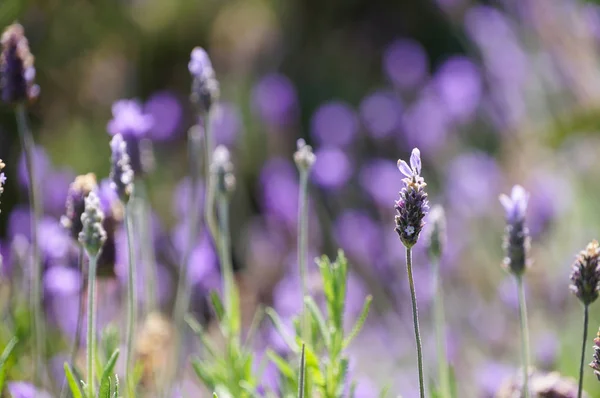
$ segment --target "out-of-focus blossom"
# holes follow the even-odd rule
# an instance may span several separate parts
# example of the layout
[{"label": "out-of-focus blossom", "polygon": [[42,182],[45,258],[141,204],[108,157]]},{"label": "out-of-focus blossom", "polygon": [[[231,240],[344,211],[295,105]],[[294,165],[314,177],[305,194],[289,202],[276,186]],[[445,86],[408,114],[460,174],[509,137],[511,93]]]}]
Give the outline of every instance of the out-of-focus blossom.
[{"label": "out-of-focus blossom", "polygon": [[[507,277],[503,279],[498,288],[498,293],[499,297],[504,304],[508,307],[517,312],[519,308],[518,294],[518,290],[514,278]],[[529,290],[528,285],[524,284],[525,294],[527,298],[529,295]]]},{"label": "out-of-focus blossom", "polygon": [[383,208],[387,208],[394,203],[397,198],[399,187],[401,187],[403,176],[399,172],[395,162],[387,159],[373,159],[361,168],[359,176],[359,182],[361,186],[370,196],[377,205]]},{"label": "out-of-focus blossom", "polygon": [[360,115],[366,129],[374,138],[379,139],[388,137],[400,128],[402,105],[398,97],[391,92],[379,90],[370,94],[364,98],[360,105]]},{"label": "out-of-focus blossom", "polygon": [[419,86],[427,76],[429,67],[427,55],[424,49],[418,42],[408,39],[398,39],[390,44],[386,49],[383,58],[383,67],[385,73],[395,86],[404,89],[413,89]]},{"label": "out-of-focus blossom", "polygon": [[61,214],[64,210],[65,203],[69,186],[75,177],[74,173],[68,169],[64,169],[60,170],[49,170],[42,181],[41,180],[42,185],[43,203],[45,211],[52,214],[57,215]]},{"label": "out-of-focus blossom", "polygon": [[344,186],[348,181],[351,176],[353,167],[345,151],[335,147],[325,147],[316,151],[316,161],[311,174],[312,180],[317,184],[325,188],[330,188],[335,189]]},{"label": "out-of-focus blossom", "polygon": [[124,99],[118,101],[113,104],[112,109],[113,119],[110,120],[107,126],[108,131],[112,136],[119,134],[126,138],[130,136],[140,138],[145,137],[153,126],[154,120],[151,115],[144,113],[142,106],[137,100],[128,100]]},{"label": "out-of-focus blossom", "polygon": [[540,172],[535,174],[527,185],[530,189],[531,194],[529,199],[530,203],[529,209],[528,226],[533,237],[538,236],[545,231],[552,222],[570,208],[573,198],[572,187],[569,181],[555,174],[543,173]]},{"label": "out-of-focus blossom", "polygon": [[297,221],[298,205],[297,201],[299,189],[294,165],[290,161],[279,158],[275,158],[268,161],[263,167],[260,174],[261,196],[261,202],[267,212],[275,216],[286,223],[290,227],[294,227]]},{"label": "out-of-focus blossom", "polygon": [[479,388],[485,397],[494,397],[496,393],[505,381],[513,375],[517,370],[511,366],[496,362],[491,361],[480,366],[477,372],[476,378]]},{"label": "out-of-focus blossom", "polygon": [[453,211],[457,211],[464,216],[478,216],[486,213],[496,206],[496,201],[500,191],[500,187],[502,176],[501,172],[495,159],[484,153],[480,152],[470,152],[457,157],[451,162],[447,168],[446,177],[446,194],[448,203],[450,203]]},{"label": "out-of-focus blossom", "polygon": [[34,65],[34,57],[30,51],[28,41],[25,36],[23,26],[17,23],[7,26],[0,39],[2,47],[2,51],[0,55],[0,87],[3,102],[15,104],[34,100],[38,97],[40,89],[35,83],[35,77],[36,73]]},{"label": "out-of-focus blossom", "polygon": [[121,134],[116,134],[111,141],[110,144],[112,154],[111,157],[111,169],[110,178],[112,183],[112,187],[115,191],[122,202],[127,203],[130,196],[133,192],[134,173],[131,167],[130,160],[128,153],[128,147]]},{"label": "out-of-focus blossom", "polygon": [[434,79],[434,84],[439,94],[441,100],[444,104],[448,113],[452,119],[462,123],[470,120],[477,110],[482,94],[482,81],[479,69],[469,58],[461,56],[454,56],[447,60],[436,72]]},{"label": "out-of-focus blossom", "polygon": [[[185,177],[176,185],[173,197],[173,214],[177,216],[180,220],[186,218],[191,208],[190,203],[191,180],[189,177]],[[198,202],[194,205],[201,210],[204,206],[204,194],[205,188],[202,182],[197,187],[197,194]]]},{"label": "out-of-focus blossom", "polygon": [[148,99],[144,105],[143,114],[153,122],[148,131],[148,137],[154,140],[161,141],[169,140],[179,133],[182,121],[183,112],[182,105],[177,97],[172,93],[168,91],[161,91],[154,94]]},{"label": "out-of-focus blossom", "polygon": [[548,369],[553,369],[557,360],[560,349],[560,342],[558,338],[554,333],[548,331],[539,336],[538,336],[533,340],[535,343],[534,351],[536,360],[535,361],[541,368]]},{"label": "out-of-focus blossom", "polygon": [[217,145],[224,145],[228,147],[232,147],[236,139],[242,131],[243,126],[239,110],[236,105],[230,102],[219,102],[213,106],[213,109],[210,115],[210,126]]},{"label": "out-of-focus blossom", "polygon": [[334,236],[340,247],[343,249],[350,259],[368,265],[374,259],[380,255],[382,238],[380,229],[376,222],[367,214],[359,210],[345,210],[334,222],[333,230]]},{"label": "out-of-focus blossom", "polygon": [[81,279],[80,272],[73,268],[59,265],[49,268],[44,274],[44,286],[47,292],[52,295],[71,295],[76,294],[80,291],[81,285]]},{"label": "out-of-focus blossom", "polygon": [[359,120],[353,108],[349,105],[340,101],[331,101],[320,106],[313,115],[311,121],[311,134],[314,140],[321,145],[342,146],[346,146],[353,142],[359,130]]},{"label": "out-of-focus blossom", "polygon": [[405,137],[400,137],[404,140],[402,143],[423,149],[424,153],[433,154],[442,149],[448,145],[447,138],[451,120],[445,104],[440,97],[436,90],[432,87],[428,87],[422,91],[420,97],[412,104],[408,107],[402,115],[402,126],[405,133]]},{"label": "out-of-focus blossom", "polygon": [[296,90],[292,82],[286,76],[279,74],[271,74],[263,77],[254,88],[252,94],[253,111],[267,124],[277,127],[283,127],[289,125],[294,122],[298,115],[298,103]]},{"label": "out-of-focus blossom", "polygon": [[[45,180],[46,173],[52,169],[52,165],[47,153],[44,148],[40,146],[36,146],[33,151],[33,166],[37,180],[41,182]],[[26,161],[24,151],[19,158],[18,169],[18,175],[20,184],[24,187],[27,187],[29,183]]]},{"label": "out-of-focus blossom", "polygon": [[8,391],[12,398],[51,398],[51,395],[47,392],[36,388],[32,383],[26,382],[16,381],[18,382],[9,382],[7,386],[8,387]]},{"label": "out-of-focus blossom", "polygon": [[198,106],[198,110],[202,113],[206,113],[211,109],[213,104],[217,101],[220,95],[220,90],[219,83],[216,78],[214,69],[207,53],[202,47],[195,47],[192,51],[188,67],[189,71],[193,78],[191,98],[192,102]]},{"label": "out-of-focus blossom", "polygon": [[218,265],[217,255],[214,248],[210,243],[210,239],[205,235],[199,244],[194,248],[190,256],[188,270],[188,279],[190,284],[203,288],[206,292],[218,288],[220,284],[220,277]]},{"label": "out-of-focus blossom", "polygon": [[64,259],[67,255],[71,247],[71,239],[68,233],[56,219],[46,216],[39,222],[38,227],[39,240],[40,250],[44,257],[50,261]]}]

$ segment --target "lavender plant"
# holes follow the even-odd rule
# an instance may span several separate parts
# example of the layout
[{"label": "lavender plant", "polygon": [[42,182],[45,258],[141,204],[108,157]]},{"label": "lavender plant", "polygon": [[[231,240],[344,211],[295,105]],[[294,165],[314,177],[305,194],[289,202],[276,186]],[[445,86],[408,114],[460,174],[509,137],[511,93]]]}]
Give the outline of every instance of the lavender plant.
[{"label": "lavender plant", "polygon": [[39,373],[44,352],[43,338],[44,334],[43,318],[41,313],[42,299],[41,277],[42,269],[39,250],[37,225],[42,213],[42,207],[41,198],[38,192],[38,182],[35,170],[33,150],[34,150],[34,141],[27,121],[26,106],[38,97],[40,89],[35,83],[35,76],[34,57],[30,51],[28,41],[24,33],[24,29],[20,24],[16,23],[6,28],[0,39],[2,50],[0,57],[0,90],[2,94],[2,100],[14,107],[22,149],[25,155],[28,177],[29,201],[30,207],[33,214],[31,218],[31,241],[33,253],[32,264],[32,287],[31,291],[32,315],[32,322],[34,331],[33,355],[35,360],[33,370],[34,380],[39,380]]},{"label": "lavender plant", "polygon": [[400,199],[396,202],[395,207],[397,214],[395,218],[396,227],[395,229],[406,249],[406,261],[407,273],[411,297],[414,329],[416,342],[419,377],[420,398],[425,398],[423,363],[422,346],[419,327],[417,301],[412,268],[412,248],[417,242],[421,231],[424,225],[424,218],[429,209],[427,194],[424,190],[426,184],[420,175],[421,169],[420,151],[415,147],[411,153],[410,166],[404,160],[398,160],[398,169],[406,176],[403,180],[404,186],[400,192]]},{"label": "lavender plant", "polygon": [[583,383],[585,355],[585,349],[587,342],[587,337],[589,318],[589,306],[597,300],[600,287],[600,266],[599,262],[600,254],[600,247],[597,241],[593,240],[577,256],[575,261],[572,266],[572,272],[570,276],[571,282],[570,289],[582,303],[584,307],[583,332],[582,348],[579,372],[578,397],[582,397],[583,387]]},{"label": "lavender plant", "polygon": [[529,335],[525,294],[523,283],[523,276],[529,264],[528,255],[530,240],[529,233],[525,223],[525,213],[526,213],[529,196],[522,186],[516,185],[512,189],[510,197],[503,195],[500,196],[500,201],[506,212],[506,225],[504,242],[503,246],[506,253],[503,264],[504,268],[514,276],[517,284],[519,301],[519,314],[521,333],[522,375],[522,390],[525,398],[529,398],[530,394],[528,381],[529,369]]}]

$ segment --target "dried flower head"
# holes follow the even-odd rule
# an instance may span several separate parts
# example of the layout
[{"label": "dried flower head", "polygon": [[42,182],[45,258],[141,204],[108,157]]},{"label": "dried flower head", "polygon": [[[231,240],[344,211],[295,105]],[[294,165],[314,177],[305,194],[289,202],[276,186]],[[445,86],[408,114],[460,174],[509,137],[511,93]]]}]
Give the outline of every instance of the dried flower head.
[{"label": "dried flower head", "polygon": [[[0,196],[4,191],[4,186],[6,182],[6,177],[4,173],[5,172],[0,172]],[[0,160],[0,170],[3,170],[5,166],[5,165],[1,159]]]},{"label": "dried flower head", "polygon": [[428,217],[430,227],[427,231],[426,238],[426,244],[429,256],[436,259],[441,258],[446,242],[446,222],[445,213],[443,207],[439,205],[434,205]]},{"label": "dried flower head", "polygon": [[592,362],[588,365],[594,370],[594,373],[600,382],[600,328],[598,332],[597,331],[597,336],[594,340],[594,353]]},{"label": "dried flower head", "polygon": [[70,184],[66,200],[66,209],[65,214],[61,218],[61,223],[63,227],[67,229],[74,240],[78,240],[79,234],[81,232],[82,228],[81,216],[85,210],[85,199],[89,194],[91,192],[97,190],[97,181],[94,173],[90,173],[77,176],[74,181]]},{"label": "dried flower head", "polygon": [[510,197],[503,194],[499,198],[506,211],[506,224],[504,242],[503,246],[506,253],[503,264],[506,269],[516,275],[522,275],[529,264],[527,256],[528,254],[530,242],[529,232],[525,224],[525,215],[528,203],[529,195],[521,185],[515,185],[512,189]]},{"label": "dried flower head", "polygon": [[2,93],[2,101],[9,103],[20,103],[33,100],[37,98],[39,94],[39,87],[34,83],[35,77],[34,58],[30,51],[28,41],[24,34],[24,29],[20,24],[16,23],[6,28],[0,40],[2,47],[2,53],[0,56],[0,89]]},{"label": "dried flower head", "polygon": [[600,288],[600,269],[599,265],[600,249],[599,243],[594,239],[577,256],[572,266],[572,272],[570,276],[571,281],[570,290],[581,300],[584,305],[588,305],[594,302],[598,297],[598,292]]},{"label": "dried flower head", "polygon": [[230,159],[230,153],[226,147],[220,145],[214,150],[213,160],[211,166],[211,173],[216,182],[217,191],[219,194],[228,196],[232,194],[235,188],[235,177],[233,174],[233,165]]},{"label": "dried flower head", "polygon": [[110,176],[112,187],[116,192],[123,203],[127,203],[133,191],[133,187],[134,173],[130,164],[130,159],[127,150],[127,145],[120,133],[113,136],[110,144],[112,153],[111,162],[111,171]]},{"label": "dried flower head", "polygon": [[82,229],[79,235],[79,241],[85,249],[89,256],[96,256],[101,251],[102,247],[106,240],[106,232],[103,227],[104,216],[99,199],[96,193],[91,191],[85,199],[85,210],[81,217]]},{"label": "dried flower head", "polygon": [[428,200],[428,196],[424,189],[426,185],[423,178],[420,176],[421,168],[420,152],[418,148],[414,148],[411,155],[410,162],[410,167],[404,160],[398,160],[398,169],[407,177],[403,179],[404,186],[400,192],[400,198],[395,204],[395,208],[397,212],[395,219],[396,227],[395,229],[404,245],[409,248],[415,245],[419,237],[421,231],[424,225],[424,218],[429,209]]},{"label": "dried flower head", "polygon": [[192,103],[196,104],[199,110],[203,114],[208,113],[212,106],[218,99],[220,95],[220,91],[219,84],[217,80],[209,57],[205,50],[199,47],[195,47],[191,53],[191,57],[188,68],[193,78],[191,98]]},{"label": "dried flower head", "polygon": [[[531,369],[529,375],[529,384],[530,396],[533,398],[576,398],[578,393],[578,386],[575,380],[562,376],[557,372],[552,372],[548,373]],[[496,393],[495,398],[520,398],[523,396],[522,389],[522,377],[518,375],[505,382]],[[582,397],[589,397],[584,391]]]},{"label": "dried flower head", "polygon": [[313,151],[311,146],[307,145],[304,139],[298,139],[297,144],[297,150],[294,154],[294,160],[298,168],[302,172],[306,172],[310,171],[316,160],[316,157]]}]

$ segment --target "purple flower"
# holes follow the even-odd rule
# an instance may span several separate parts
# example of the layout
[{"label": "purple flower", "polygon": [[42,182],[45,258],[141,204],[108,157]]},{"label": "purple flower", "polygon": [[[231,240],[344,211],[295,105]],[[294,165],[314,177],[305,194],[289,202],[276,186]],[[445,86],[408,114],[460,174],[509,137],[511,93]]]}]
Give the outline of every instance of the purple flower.
[{"label": "purple flower", "polygon": [[73,295],[79,293],[81,286],[81,277],[79,272],[75,269],[60,265],[49,267],[44,274],[44,286],[47,292],[51,295]]},{"label": "purple flower", "polygon": [[8,391],[12,398],[51,398],[50,394],[44,391],[38,389],[32,384],[28,382],[16,381],[18,382],[9,382],[7,388],[8,386]]},{"label": "purple flower", "polygon": [[3,33],[0,40],[2,47],[2,52],[0,55],[0,87],[3,101],[9,103],[20,103],[35,100],[39,94],[39,87],[34,83],[35,77],[34,58],[30,51],[28,41],[24,34],[24,29],[20,24],[16,23],[7,27]]},{"label": "purple flower", "polygon": [[228,147],[232,147],[237,137],[241,132],[243,126],[239,110],[236,105],[230,102],[221,102],[214,105],[213,110],[210,116],[210,127],[215,138],[216,145],[224,145]]},{"label": "purple flower", "polygon": [[359,129],[359,122],[354,110],[348,104],[338,101],[331,101],[320,106],[313,115],[311,121],[311,135],[316,142],[322,145],[343,146],[347,146],[353,141],[357,134]]},{"label": "purple flower", "polygon": [[[33,167],[38,180],[43,182],[48,171],[52,169],[51,161],[47,153],[43,147],[39,146],[35,146],[33,153]],[[19,181],[23,187],[27,187],[29,184],[29,179],[27,169],[26,161],[24,151],[19,158],[18,169],[18,173]]]},{"label": "purple flower", "polygon": [[111,170],[110,177],[113,188],[122,202],[127,203],[133,190],[134,173],[130,164],[130,158],[127,151],[127,145],[120,133],[113,136],[110,145],[112,154],[111,159]]},{"label": "purple flower", "polygon": [[360,115],[367,130],[374,138],[379,139],[387,137],[396,131],[400,126],[402,105],[399,99],[391,92],[379,90],[372,93],[363,99],[360,105]]},{"label": "purple flower", "polygon": [[345,185],[351,176],[352,172],[352,165],[345,151],[334,147],[330,148],[326,147],[315,152],[316,159],[311,176],[313,181],[322,187],[336,189]]},{"label": "purple flower", "polygon": [[[180,219],[185,219],[191,209],[190,202],[191,181],[190,177],[185,177],[176,186],[173,197],[173,213]],[[204,185],[201,181],[197,188],[197,194],[198,202],[194,205],[203,210],[204,204],[204,193],[205,189]]]},{"label": "purple flower", "polygon": [[278,127],[286,126],[292,123],[297,116],[298,111],[297,94],[292,82],[286,76],[279,74],[271,74],[262,78],[254,88],[252,93],[253,109],[266,124]]},{"label": "purple flower", "polygon": [[479,387],[485,397],[493,397],[504,382],[513,375],[516,370],[514,367],[495,362],[488,362],[478,368],[476,379]]},{"label": "purple flower", "polygon": [[359,181],[360,185],[371,197],[374,202],[379,206],[386,209],[396,198],[398,193],[398,188],[402,183],[402,177],[398,172],[397,166],[393,161],[385,159],[374,159],[362,167],[359,176]]},{"label": "purple flower", "polygon": [[205,75],[208,71],[213,69],[212,64],[209,57],[207,53],[203,48],[199,47],[195,47],[191,53],[190,60],[188,64],[188,69],[191,75],[195,77],[199,77]]},{"label": "purple flower", "polygon": [[153,126],[154,121],[152,116],[144,113],[141,104],[135,100],[119,100],[113,104],[112,109],[113,119],[109,121],[107,128],[109,133],[113,136],[119,134],[125,137],[133,137],[140,138],[145,137]]},{"label": "purple flower", "polygon": [[261,195],[261,202],[267,212],[285,222],[288,227],[295,227],[297,220],[298,206],[297,199],[299,190],[295,168],[291,162],[286,159],[275,158],[270,160],[264,165],[260,175]]},{"label": "purple flower", "polygon": [[207,113],[218,99],[220,92],[219,84],[215,77],[215,73],[208,55],[204,49],[197,47],[191,51],[191,57],[188,68],[193,78],[191,99],[193,103],[199,107],[198,109],[202,114]]},{"label": "purple flower", "polygon": [[385,73],[395,86],[404,89],[414,89],[423,82],[428,72],[428,61],[426,52],[418,42],[407,39],[398,39],[390,44],[385,51],[383,58],[383,66]]},{"label": "purple flower", "polygon": [[101,181],[98,187],[97,193],[100,200],[101,206],[104,213],[108,216],[112,214],[114,206],[119,202],[119,198],[116,192],[112,186],[112,181],[108,178]]},{"label": "purple flower", "polygon": [[437,92],[431,87],[427,87],[421,92],[420,96],[411,106],[407,108],[402,116],[402,124],[405,134],[402,144],[406,144],[405,139],[410,145],[422,148],[428,153],[434,153],[442,149],[448,145],[446,138],[450,127],[450,119],[446,105],[442,100]]},{"label": "purple flower", "polygon": [[75,176],[71,170],[67,169],[60,170],[48,170],[42,182],[42,192],[44,200],[44,209],[48,212],[57,215],[61,214],[64,210],[65,203],[69,187]]},{"label": "purple flower", "polygon": [[189,259],[188,276],[189,283],[195,286],[199,286],[206,291],[217,289],[220,285],[220,274],[218,268],[218,262],[216,253],[210,242],[210,239],[205,233],[200,244],[194,248]]},{"label": "purple flower", "polygon": [[510,198],[504,194],[500,195],[499,199],[506,212],[506,218],[508,223],[515,223],[524,220],[529,198],[529,195],[521,185],[515,185],[512,189]]},{"label": "purple flower", "polygon": [[353,261],[356,261],[365,265],[377,258],[382,251],[382,242],[383,240],[381,230],[378,225],[369,215],[362,211],[361,210],[346,210],[335,220],[333,228],[334,236],[338,244]]},{"label": "purple flower", "polygon": [[161,91],[154,94],[148,99],[144,105],[144,114],[153,121],[147,135],[154,140],[165,141],[170,139],[180,132],[183,115],[183,111],[182,106],[178,98],[172,93],[168,91]]},{"label": "purple flower", "polygon": [[41,252],[46,259],[53,261],[64,259],[70,251],[72,242],[69,234],[56,219],[46,216],[38,223],[39,244]]}]

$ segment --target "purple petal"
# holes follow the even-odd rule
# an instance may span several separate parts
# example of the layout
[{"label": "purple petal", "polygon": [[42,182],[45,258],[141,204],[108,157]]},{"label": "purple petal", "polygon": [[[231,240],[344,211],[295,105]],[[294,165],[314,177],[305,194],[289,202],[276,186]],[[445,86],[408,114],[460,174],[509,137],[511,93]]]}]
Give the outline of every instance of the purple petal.
[{"label": "purple petal", "polygon": [[513,203],[512,201],[507,195],[503,194],[501,195],[500,195],[499,199],[501,203],[505,209],[508,215],[509,212],[510,213],[513,207]]},{"label": "purple petal", "polygon": [[414,148],[411,154],[410,163],[411,163],[411,167],[417,175],[420,175],[421,169],[421,164],[420,151],[418,148]]},{"label": "purple petal", "polygon": [[399,159],[397,163],[397,166],[400,171],[403,174],[407,177],[412,177],[413,175],[413,173],[411,169],[407,163],[403,160]]}]

